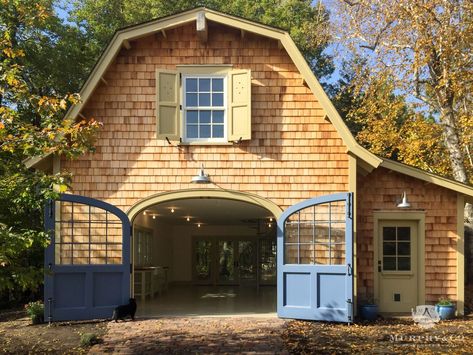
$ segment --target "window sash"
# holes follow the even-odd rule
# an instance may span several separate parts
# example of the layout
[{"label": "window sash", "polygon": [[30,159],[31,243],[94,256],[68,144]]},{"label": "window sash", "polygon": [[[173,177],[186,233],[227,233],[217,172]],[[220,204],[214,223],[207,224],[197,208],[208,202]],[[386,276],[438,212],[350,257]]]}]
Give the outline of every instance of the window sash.
[{"label": "window sash", "polygon": [[[182,136],[185,142],[227,142],[227,97],[228,93],[227,78],[225,75],[207,75],[183,75],[183,88],[182,92],[183,102],[183,115]],[[187,105],[187,95],[188,93],[198,95],[204,93],[209,94],[211,99],[213,94],[223,94],[223,106],[203,106]],[[187,79],[223,79],[223,84],[222,91],[217,90],[213,92],[212,84],[211,80],[209,90],[204,91],[200,91],[198,82],[196,90],[188,91],[187,88]],[[198,137],[188,137],[188,126],[196,126],[197,128],[198,135],[200,135],[200,127],[210,125],[210,134],[213,135],[213,126],[223,126],[223,137],[208,137],[204,138]],[[201,111],[211,111],[211,118],[209,123],[201,124],[199,118],[197,123],[188,124],[187,119],[187,113],[190,111],[197,111],[199,116]],[[216,123],[212,122],[213,111],[223,111],[223,123]]]}]

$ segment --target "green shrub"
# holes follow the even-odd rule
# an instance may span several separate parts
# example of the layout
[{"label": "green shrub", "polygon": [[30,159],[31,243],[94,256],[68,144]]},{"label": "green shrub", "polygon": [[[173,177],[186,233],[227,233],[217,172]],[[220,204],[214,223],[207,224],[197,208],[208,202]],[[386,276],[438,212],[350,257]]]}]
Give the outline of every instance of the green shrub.
[{"label": "green shrub", "polygon": [[100,342],[100,338],[94,333],[84,333],[82,334],[81,335],[80,344],[82,347],[86,347],[91,346]]},{"label": "green shrub", "polygon": [[44,313],[44,304],[40,301],[36,301],[34,302],[29,302],[29,303],[25,305],[25,308],[26,312],[30,318],[42,317]]}]

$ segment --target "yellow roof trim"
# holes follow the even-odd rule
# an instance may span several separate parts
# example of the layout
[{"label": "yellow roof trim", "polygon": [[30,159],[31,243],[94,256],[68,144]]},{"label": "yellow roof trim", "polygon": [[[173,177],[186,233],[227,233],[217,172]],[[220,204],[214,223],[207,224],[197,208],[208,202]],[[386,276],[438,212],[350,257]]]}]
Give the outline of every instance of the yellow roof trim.
[{"label": "yellow roof trim", "polygon": [[427,182],[432,183],[457,192],[463,194],[465,197],[467,202],[473,202],[473,187],[450,179],[433,174],[411,166],[397,162],[387,159],[383,159],[380,166]]},{"label": "yellow roof trim", "polygon": [[31,169],[31,168],[43,171],[49,171],[52,169],[53,159],[53,153],[48,153],[43,155],[29,158],[23,160],[23,163],[27,169]]}]

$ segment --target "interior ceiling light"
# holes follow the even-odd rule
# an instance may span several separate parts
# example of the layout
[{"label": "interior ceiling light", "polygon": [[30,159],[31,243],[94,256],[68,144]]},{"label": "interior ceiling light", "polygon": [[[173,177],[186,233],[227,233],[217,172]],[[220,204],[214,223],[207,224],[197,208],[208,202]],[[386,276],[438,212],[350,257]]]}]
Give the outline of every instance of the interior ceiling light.
[{"label": "interior ceiling light", "polygon": [[143,215],[146,215],[147,214],[145,210],[143,213]]},{"label": "interior ceiling light", "polygon": [[197,225],[199,229],[201,226],[201,224],[199,223]]},{"label": "interior ceiling light", "polygon": [[156,219],[156,215],[153,215],[152,218],[155,219]]},{"label": "interior ceiling light", "polygon": [[190,217],[186,217],[186,221],[189,222],[190,221]]},{"label": "interior ceiling light", "polygon": [[174,213],[175,212],[174,208],[171,208],[171,213]]},{"label": "interior ceiling light", "polygon": [[406,192],[404,191],[403,193],[401,202],[398,204],[397,205],[398,208],[407,208],[411,207],[411,204],[408,202]]},{"label": "interior ceiling light", "polygon": [[191,183],[207,184],[211,182],[209,176],[210,175],[205,174],[204,171],[204,166],[205,165],[201,164],[201,168],[198,175],[194,176],[191,181]]}]

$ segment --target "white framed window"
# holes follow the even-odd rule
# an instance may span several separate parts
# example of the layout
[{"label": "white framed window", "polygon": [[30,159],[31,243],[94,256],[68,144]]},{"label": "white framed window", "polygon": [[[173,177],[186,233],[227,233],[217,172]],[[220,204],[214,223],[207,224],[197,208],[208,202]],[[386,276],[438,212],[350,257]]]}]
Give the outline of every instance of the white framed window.
[{"label": "white framed window", "polygon": [[183,138],[184,142],[192,142],[196,141],[209,142],[225,142],[227,138],[226,129],[226,120],[227,82],[226,76],[213,76],[207,75],[203,76],[191,75],[183,75],[183,95],[183,108],[182,112],[183,116]]},{"label": "white framed window", "polygon": [[156,102],[157,138],[169,141],[192,144],[200,144],[234,142],[251,139],[251,71],[247,69],[233,69],[228,65],[182,65],[177,67],[178,70],[156,69]]}]

